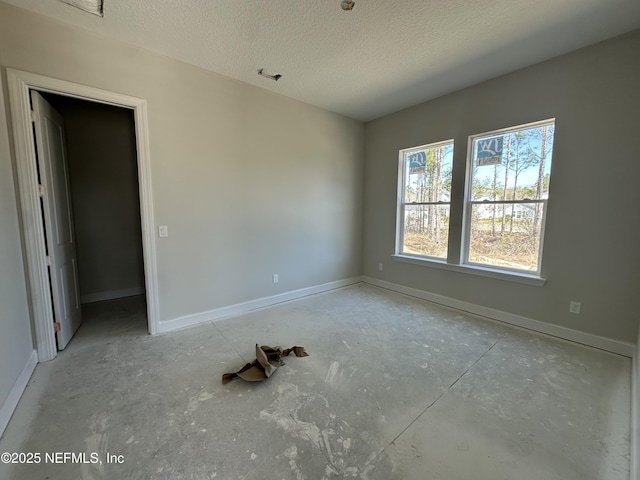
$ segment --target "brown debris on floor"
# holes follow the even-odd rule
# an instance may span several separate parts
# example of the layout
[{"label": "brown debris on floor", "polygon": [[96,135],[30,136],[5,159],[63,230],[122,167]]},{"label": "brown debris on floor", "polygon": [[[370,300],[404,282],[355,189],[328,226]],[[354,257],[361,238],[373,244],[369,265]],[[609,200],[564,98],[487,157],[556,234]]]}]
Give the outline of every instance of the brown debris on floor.
[{"label": "brown debris on floor", "polygon": [[290,348],[282,350],[280,347],[260,346],[256,344],[256,358],[253,362],[248,363],[237,372],[223,374],[221,383],[225,384],[236,378],[240,378],[246,381],[254,382],[263,381],[270,377],[276,371],[278,367],[284,365],[282,358],[287,356],[292,352],[298,357],[305,357],[309,355],[302,346],[294,346]]}]

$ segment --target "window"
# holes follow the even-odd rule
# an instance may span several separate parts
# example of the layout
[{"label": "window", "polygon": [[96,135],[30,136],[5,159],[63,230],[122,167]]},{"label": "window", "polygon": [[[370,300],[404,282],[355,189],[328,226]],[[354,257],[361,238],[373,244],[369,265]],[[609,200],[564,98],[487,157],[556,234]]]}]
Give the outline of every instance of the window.
[{"label": "window", "polygon": [[[452,182],[456,185],[464,185],[464,190],[451,192],[454,144],[452,140],[400,150],[396,252],[396,257],[401,261],[420,262],[431,261],[430,265],[492,276],[511,273],[525,279],[539,279],[555,126],[554,119],[470,136],[468,144],[466,177]],[[452,212],[452,194],[460,200],[453,204],[461,206]],[[493,275],[497,271],[505,272]]]},{"label": "window", "polygon": [[398,253],[446,260],[448,247],[453,148],[453,141],[446,141],[400,151],[400,175],[401,180],[398,224]]},{"label": "window", "polygon": [[470,137],[469,148],[467,191],[464,231],[466,232],[463,259],[464,263],[484,265],[496,268],[539,273],[542,247],[542,239],[547,203],[554,134],[554,121],[548,121]]}]

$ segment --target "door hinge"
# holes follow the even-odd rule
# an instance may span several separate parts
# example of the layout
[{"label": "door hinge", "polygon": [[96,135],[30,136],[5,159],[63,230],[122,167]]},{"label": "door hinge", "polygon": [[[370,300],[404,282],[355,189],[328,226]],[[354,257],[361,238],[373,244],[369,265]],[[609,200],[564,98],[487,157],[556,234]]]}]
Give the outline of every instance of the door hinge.
[{"label": "door hinge", "polygon": [[41,184],[39,184],[38,187],[38,194],[40,197],[44,197],[46,193],[45,186]]},{"label": "door hinge", "polygon": [[35,123],[36,122],[38,121],[38,115],[36,111],[32,110],[30,111],[31,117],[31,121]]},{"label": "door hinge", "polygon": [[52,261],[51,256],[47,255],[45,258],[45,262],[47,266],[51,266],[52,265]]},{"label": "door hinge", "polygon": [[60,332],[61,330],[61,324],[58,322],[54,322],[54,333]]}]

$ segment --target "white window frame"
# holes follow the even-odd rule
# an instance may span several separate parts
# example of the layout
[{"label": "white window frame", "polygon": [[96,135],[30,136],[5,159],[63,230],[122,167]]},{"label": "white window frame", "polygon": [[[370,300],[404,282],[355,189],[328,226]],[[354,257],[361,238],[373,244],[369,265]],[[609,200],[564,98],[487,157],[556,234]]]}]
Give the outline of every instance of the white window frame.
[{"label": "white window frame", "polygon": [[452,188],[450,202],[450,217],[459,216],[461,225],[455,228],[450,220],[450,224],[446,258],[424,256],[411,253],[402,253],[404,242],[404,194],[405,182],[404,153],[445,144],[453,144],[454,151],[454,172],[456,159],[461,157],[455,155],[456,147],[453,139],[430,143],[424,145],[401,149],[399,152],[395,249],[391,259],[399,262],[452,271],[535,286],[543,286],[547,280],[541,276],[541,269],[545,232],[548,199],[508,201],[501,203],[539,203],[543,204],[541,220],[537,271],[511,268],[501,266],[477,263],[468,261],[472,205],[476,203],[486,204],[482,201],[476,202],[471,200],[472,189],[471,178],[472,173],[473,141],[479,137],[488,136],[550,124],[555,126],[556,118],[549,118],[543,120],[470,135],[467,142],[466,163],[462,209],[456,213],[451,208],[457,195],[453,189],[457,179],[452,178]]},{"label": "white window frame", "polygon": [[397,204],[396,223],[396,238],[395,255],[411,257],[412,258],[426,259],[435,262],[447,263],[449,248],[449,242],[447,242],[447,254],[444,258],[424,255],[403,253],[405,230],[405,214],[406,206],[434,205],[437,206],[448,205],[451,211],[451,192],[449,202],[438,201],[432,202],[418,202],[405,203],[406,170],[405,165],[407,155],[411,153],[436,147],[451,145],[453,150],[452,155],[455,151],[454,139],[449,139],[399,150],[398,173]]},{"label": "white window frame", "polygon": [[[531,275],[540,277],[547,209],[547,199],[495,200],[472,200],[473,185],[472,178],[474,155],[473,143],[477,139],[483,137],[499,136],[507,133],[536,128],[547,125],[555,125],[555,118],[534,122],[471,135],[468,138],[465,183],[465,193],[463,213],[462,237],[460,259],[460,264],[481,268]],[[474,205],[513,205],[516,204],[538,204],[542,205],[541,223],[538,250],[538,261],[535,271],[507,267],[473,262],[469,260],[472,212]],[[553,165],[553,153],[550,160]]]}]

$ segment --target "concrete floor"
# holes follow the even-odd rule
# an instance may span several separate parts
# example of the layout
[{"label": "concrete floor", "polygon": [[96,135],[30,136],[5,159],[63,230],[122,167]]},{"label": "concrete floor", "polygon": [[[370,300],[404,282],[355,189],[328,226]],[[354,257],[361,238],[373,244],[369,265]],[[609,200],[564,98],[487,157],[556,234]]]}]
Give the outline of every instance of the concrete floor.
[{"label": "concrete floor", "polygon": [[[37,452],[43,457],[40,465],[0,465],[0,479],[178,479],[311,480],[353,478],[386,480],[405,479],[629,480],[630,359],[512,328],[370,286],[358,285],[229,319],[155,337],[145,335],[144,304],[134,299],[91,305],[85,312],[88,318],[68,348],[53,361],[38,366],[0,443],[0,451]],[[268,382],[251,384],[238,380],[222,386],[221,374],[236,370],[254,358],[255,343],[286,347],[302,344],[310,354],[307,358],[290,357]],[[45,463],[45,453],[71,452],[97,455],[102,463]],[[106,463],[106,454],[122,456],[123,463]]]}]

